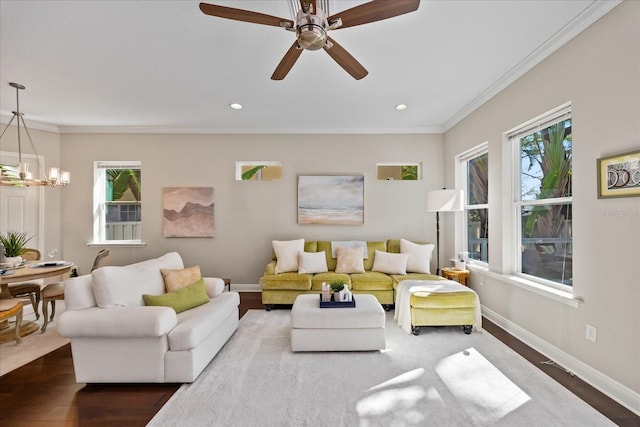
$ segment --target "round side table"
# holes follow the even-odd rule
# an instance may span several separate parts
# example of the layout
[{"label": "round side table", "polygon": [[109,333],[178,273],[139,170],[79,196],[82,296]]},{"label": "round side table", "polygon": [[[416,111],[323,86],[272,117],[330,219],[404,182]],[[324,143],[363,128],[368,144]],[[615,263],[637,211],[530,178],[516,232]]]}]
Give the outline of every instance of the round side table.
[{"label": "round side table", "polygon": [[470,270],[458,270],[451,268],[442,268],[441,273],[442,277],[450,280],[454,280],[465,286],[469,286],[468,281],[470,274]]}]

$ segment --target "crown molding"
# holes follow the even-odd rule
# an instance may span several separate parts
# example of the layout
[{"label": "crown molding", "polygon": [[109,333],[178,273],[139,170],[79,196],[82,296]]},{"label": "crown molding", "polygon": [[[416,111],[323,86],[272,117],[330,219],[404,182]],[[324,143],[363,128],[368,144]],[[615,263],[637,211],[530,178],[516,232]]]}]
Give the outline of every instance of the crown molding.
[{"label": "crown molding", "polygon": [[446,132],[481,106],[533,68],[606,14],[624,1],[622,0],[594,0],[586,9],[548,39],[530,54],[512,68],[443,124],[443,128]]},{"label": "crown molding", "polygon": [[59,126],[59,132],[69,134],[266,134],[382,134],[439,134],[443,133],[443,128],[439,126],[435,127],[425,127],[398,129],[388,128],[363,128],[355,129],[351,128],[341,129],[294,129],[290,128],[282,129],[257,129],[235,128],[221,129],[191,128],[178,128],[142,126]]},{"label": "crown molding", "polygon": [[[59,126],[54,124],[27,119],[25,117],[24,121],[26,125],[29,129],[32,129],[44,131],[56,133],[61,133]],[[7,126],[13,116],[12,114],[8,114],[4,113],[0,113],[0,123]],[[15,126],[15,122],[11,124]]]}]

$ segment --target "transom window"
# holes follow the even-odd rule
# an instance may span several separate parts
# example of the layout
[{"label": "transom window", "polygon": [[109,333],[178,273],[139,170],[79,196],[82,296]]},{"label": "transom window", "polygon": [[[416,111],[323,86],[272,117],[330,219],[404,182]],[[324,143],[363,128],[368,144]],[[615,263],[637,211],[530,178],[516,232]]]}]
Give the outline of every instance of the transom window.
[{"label": "transom window", "polygon": [[388,163],[377,163],[377,180],[422,180],[422,162],[413,163],[415,162],[408,162],[392,163],[386,162]]}]

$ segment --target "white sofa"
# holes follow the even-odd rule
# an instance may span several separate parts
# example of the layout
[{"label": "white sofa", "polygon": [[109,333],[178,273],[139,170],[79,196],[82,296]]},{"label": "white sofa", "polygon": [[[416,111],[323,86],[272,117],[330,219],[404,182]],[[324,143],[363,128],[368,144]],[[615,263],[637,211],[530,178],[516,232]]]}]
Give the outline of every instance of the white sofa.
[{"label": "white sofa", "polygon": [[164,281],[159,269],[183,269],[183,261],[178,253],[172,252],[158,258],[120,267],[110,266],[95,270],[91,274],[65,280],[65,301],[66,309],[57,322],[57,329],[62,336],[70,338],[76,379],[77,383],[176,383],[193,382],[237,329],[239,320],[239,294],[235,292],[225,292],[223,280],[215,278],[203,278],[210,302],[176,314],[173,308],[161,306],[145,306],[142,294],[159,295],[165,292]]}]

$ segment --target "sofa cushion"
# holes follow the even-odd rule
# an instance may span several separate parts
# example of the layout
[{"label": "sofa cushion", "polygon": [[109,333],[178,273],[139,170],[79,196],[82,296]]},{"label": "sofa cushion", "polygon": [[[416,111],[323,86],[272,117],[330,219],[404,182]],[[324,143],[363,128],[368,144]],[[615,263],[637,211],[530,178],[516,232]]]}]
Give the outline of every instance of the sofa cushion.
[{"label": "sofa cushion", "polygon": [[371,241],[367,243],[368,258],[363,261],[365,270],[367,271],[371,271],[375,260],[375,250],[383,251],[383,252],[387,251],[386,246],[386,242],[382,241]]},{"label": "sofa cushion", "polygon": [[177,314],[177,320],[178,324],[169,332],[168,337],[169,349],[173,351],[188,350],[195,348],[214,332],[237,308],[240,302],[238,293],[234,292],[226,292],[212,299],[208,303]]},{"label": "sofa cushion", "polygon": [[288,273],[284,273],[273,275],[262,276],[260,279],[260,285],[263,290],[311,290],[311,282],[312,274],[301,274],[290,272]]},{"label": "sofa cushion", "polygon": [[337,249],[341,247],[352,248],[360,248],[362,252],[363,259],[367,259],[369,255],[367,249],[367,241],[356,241],[352,240],[350,241],[331,241],[332,258],[337,258]]},{"label": "sofa cushion", "polygon": [[408,254],[401,254],[389,253],[377,250],[376,249],[372,271],[374,271],[389,274],[396,274],[405,275],[406,273],[407,263],[409,256]]},{"label": "sofa cushion", "polygon": [[296,239],[298,240],[281,241],[273,240],[272,245],[277,258],[275,270],[276,273],[280,273],[298,271],[298,255],[300,252],[304,252],[304,239]]},{"label": "sofa cushion", "polygon": [[325,254],[322,252],[301,252],[298,256],[298,274],[309,274],[326,272],[328,271],[327,267]]},{"label": "sofa cushion", "polygon": [[[396,253],[401,253],[400,246],[400,239],[390,239],[388,240],[387,241],[387,252]],[[431,242],[415,241],[414,239],[413,243],[420,244],[428,244]]]},{"label": "sofa cushion", "polygon": [[340,280],[347,284],[350,289],[351,287],[351,280],[349,274],[340,273],[336,273],[332,271],[327,272],[315,274],[311,280],[312,284],[311,290],[320,292],[322,289],[322,283],[324,282],[328,284],[335,280]]},{"label": "sofa cushion", "polygon": [[430,268],[431,256],[434,248],[434,244],[417,244],[402,238],[400,241],[400,249],[401,253],[409,255],[406,271],[408,272],[423,273],[430,273]]},{"label": "sofa cushion", "polygon": [[363,254],[362,249],[358,248],[349,248],[341,247],[337,249],[337,262],[335,272],[338,273],[364,273]]},{"label": "sofa cushion", "polygon": [[209,299],[205,288],[204,279],[200,278],[197,282],[189,286],[180,289],[174,292],[170,292],[159,295],[150,295],[144,294],[143,299],[146,305],[151,306],[165,306],[173,308],[178,313],[208,303]]},{"label": "sofa cushion", "polygon": [[92,272],[92,287],[97,305],[102,308],[110,308],[120,306],[144,306],[142,294],[158,295],[164,293],[164,282],[159,269],[180,269],[184,267],[182,259],[178,253],[172,252],[156,258],[125,266],[105,266]]},{"label": "sofa cushion", "polygon": [[336,266],[337,262],[337,259],[332,257],[331,245],[331,241],[317,241],[317,252],[324,252],[327,264],[328,271],[335,271]]},{"label": "sofa cushion", "polygon": [[393,280],[389,275],[378,272],[369,271],[361,274],[350,274],[351,282],[351,288],[355,291],[389,290],[393,289]]},{"label": "sofa cushion", "polygon": [[160,271],[163,278],[166,292],[173,292],[191,285],[197,282],[202,277],[200,268],[198,265],[182,269],[161,269]]},{"label": "sofa cushion", "polygon": [[[317,252],[317,241],[309,241],[305,240],[304,245],[304,251],[307,252]],[[272,261],[276,261],[278,259],[274,250],[272,250]]]},{"label": "sofa cushion", "polygon": [[408,273],[405,275],[390,275],[393,281],[393,286],[395,290],[399,283],[404,280],[445,280],[443,277],[431,274],[421,273]]}]

